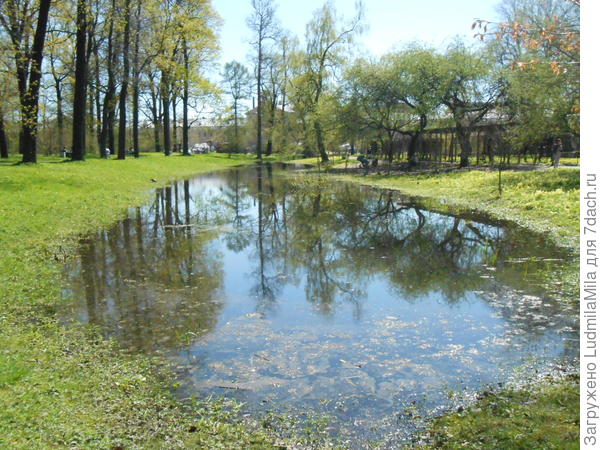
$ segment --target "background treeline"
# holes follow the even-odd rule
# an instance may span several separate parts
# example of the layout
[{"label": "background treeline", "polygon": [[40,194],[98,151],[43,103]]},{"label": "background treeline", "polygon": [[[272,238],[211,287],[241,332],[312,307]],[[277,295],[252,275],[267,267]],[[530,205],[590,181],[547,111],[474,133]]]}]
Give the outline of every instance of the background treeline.
[{"label": "background treeline", "polygon": [[[443,51],[420,43],[411,43],[378,58],[359,54],[355,41],[363,26],[362,5],[357,5],[356,16],[348,20],[338,17],[331,1],[315,12],[301,41],[277,26],[275,7],[270,0],[254,0],[254,14],[248,22],[255,36],[253,67],[247,69],[239,62],[229,62],[223,75],[225,90],[233,100],[229,127],[223,140],[233,151],[261,149],[267,154],[276,151],[290,154],[317,155],[326,162],[332,153],[374,152],[387,160],[405,159],[413,165],[420,159],[452,159],[466,167],[476,152],[478,158],[493,161],[494,155],[506,160],[512,156],[556,156],[560,150],[578,151],[579,121],[579,2],[570,0],[506,0],[498,5],[502,22],[473,21],[474,39],[467,42],[455,38]],[[240,100],[252,98],[252,107],[240,121]],[[256,26],[267,15],[266,30]],[[255,83],[260,74],[260,89]],[[267,145],[258,145],[263,137]]]},{"label": "background treeline", "polygon": [[0,97],[0,146],[4,157],[9,150],[22,152],[24,161],[35,161],[36,152],[56,153],[64,147],[72,148],[74,159],[82,159],[86,152],[94,151],[105,157],[106,148],[123,159],[127,152],[138,155],[140,149],[170,152],[174,149],[187,148],[189,129],[195,119],[190,117],[189,111],[203,109],[215,90],[203,75],[206,67],[218,54],[217,29],[220,20],[207,0],[7,0],[0,3],[0,34],[2,78]]},{"label": "background treeline", "polygon": [[252,12],[247,22],[251,36],[250,61],[232,61],[221,67],[219,83],[210,83],[207,76],[217,56],[219,19],[208,0],[6,0],[0,4],[1,85],[0,90],[0,149],[3,157],[20,151],[24,161],[35,161],[36,153],[55,154],[67,147],[75,159],[82,159],[88,152],[106,156],[106,149],[122,158],[141,151],[188,152],[196,143],[209,142],[211,147],[230,152],[250,151],[258,154],[317,155],[326,162],[332,154],[371,152],[388,161],[451,160],[465,166],[475,160],[529,156],[548,156],[578,150],[579,122],[579,2],[575,0],[504,0],[499,4],[500,22],[475,21],[471,41],[453,40],[443,51],[420,43],[408,43],[381,57],[367,56],[355,42],[365,25],[361,3],[352,18],[340,18],[330,0],[313,14],[302,39],[281,28],[273,0],[251,0]]}]

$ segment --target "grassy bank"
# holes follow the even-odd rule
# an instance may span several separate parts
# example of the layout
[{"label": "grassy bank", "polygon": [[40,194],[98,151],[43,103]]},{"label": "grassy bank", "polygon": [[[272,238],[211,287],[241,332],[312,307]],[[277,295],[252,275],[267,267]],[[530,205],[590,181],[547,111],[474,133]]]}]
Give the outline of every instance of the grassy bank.
[{"label": "grassy bank", "polygon": [[[152,188],[174,179],[254,161],[252,157],[211,155],[192,157],[146,155],[138,160],[108,161],[96,159],[81,163],[63,162],[56,158],[34,165],[0,165],[0,333],[0,448],[38,448],[61,447],[106,448],[273,448],[274,438],[260,429],[249,430],[220,403],[210,402],[184,407],[169,392],[169,369],[161,366],[161,360],[123,354],[113,343],[99,338],[95,331],[83,326],[66,328],[58,325],[54,309],[61,296],[63,262],[74,254],[78,236],[107,225],[122,217],[126,208],[143,202]],[[493,191],[493,174],[483,174],[487,178],[477,181],[477,173],[442,175],[435,177],[357,177],[352,179],[385,187],[399,188],[413,194],[446,198],[454,204],[468,206],[485,202],[498,207],[510,219],[520,204],[527,201],[533,206],[523,209],[522,222],[542,231],[552,223],[551,209],[573,200],[575,171],[547,171],[531,179],[505,174],[505,192],[500,199]],[[432,428],[432,443],[455,448],[468,441],[482,448],[493,448],[495,443],[512,442],[485,427],[507,426],[505,436],[526,435],[521,442],[538,443],[520,428],[535,415],[534,436],[544,436],[542,422],[569,424],[562,436],[573,437],[575,387],[570,387],[569,397],[560,396],[566,385],[551,391],[508,392],[484,398],[481,404],[464,412],[442,418]],[[572,220],[573,210],[566,207],[568,217],[554,239],[566,245],[576,241]],[[527,187],[535,185],[547,202],[527,194]],[[479,425],[478,434],[468,435],[465,428],[469,423]],[[517,205],[505,204],[508,192],[516,192]],[[480,182],[474,188],[467,186],[468,182]]]},{"label": "grassy bank", "polygon": [[236,422],[223,406],[212,402],[184,409],[169,392],[168,371],[156,360],[141,356],[125,355],[111,342],[99,338],[95,332],[84,326],[65,328],[58,324],[53,307],[61,300],[62,262],[73,254],[79,236],[111,223],[122,216],[128,206],[139,204],[147,198],[150,189],[171,180],[252,161],[248,157],[196,156],[192,157],[144,155],[141,159],[121,161],[96,159],[77,163],[48,159],[37,165],[0,165],[0,319],[0,448],[43,448],[66,447],[102,448],[172,448],[198,445],[205,448],[268,448],[273,439],[261,432],[249,431],[240,423]]},{"label": "grassy bank", "polygon": [[561,381],[550,380],[533,386],[527,390],[508,390],[498,393],[488,393],[477,403],[467,410],[443,416],[434,422],[428,437],[430,441],[426,448],[456,449],[461,448],[490,449],[579,449],[579,377],[573,376]]}]

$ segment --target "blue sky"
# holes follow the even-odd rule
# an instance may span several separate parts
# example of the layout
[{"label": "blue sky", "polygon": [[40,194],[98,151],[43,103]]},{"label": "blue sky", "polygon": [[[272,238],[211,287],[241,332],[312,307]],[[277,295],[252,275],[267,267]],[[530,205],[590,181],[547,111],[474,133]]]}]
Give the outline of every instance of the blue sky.
[{"label": "blue sky", "polygon": [[[470,28],[474,18],[483,18],[489,20],[497,19],[495,8],[500,0],[365,0],[365,21],[367,28],[359,40],[366,50],[376,55],[380,55],[401,44],[417,40],[442,48],[456,35],[464,36],[465,40],[475,42]],[[213,5],[223,21],[221,32],[222,62],[234,60],[247,64],[250,47],[248,43],[251,34],[246,24],[246,19],[251,13],[251,0],[213,0]],[[277,0],[277,17],[283,28],[302,39],[304,35],[305,25],[311,18],[314,11],[323,5],[324,0]],[[336,0],[334,3],[339,14],[347,18],[353,17],[355,11],[354,0]]]}]

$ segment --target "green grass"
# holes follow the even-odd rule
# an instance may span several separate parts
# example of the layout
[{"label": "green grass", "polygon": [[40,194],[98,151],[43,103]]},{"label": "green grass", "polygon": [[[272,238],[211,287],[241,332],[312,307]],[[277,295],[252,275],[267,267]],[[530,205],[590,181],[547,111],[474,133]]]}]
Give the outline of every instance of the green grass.
[{"label": "green grass", "polygon": [[579,448],[579,378],[574,376],[561,381],[548,381],[543,385],[533,386],[529,389],[509,390],[498,393],[489,393],[468,410],[447,415],[434,421],[429,432],[430,443],[422,447],[431,448],[456,449],[464,448],[477,449],[558,449],[563,450]]},{"label": "green grass", "polygon": [[250,157],[213,155],[186,157],[178,156],[144,155],[141,159],[124,161],[95,159],[84,162],[62,162],[57,158],[44,158],[38,165],[14,165],[15,159],[0,165],[0,321],[0,448],[23,449],[66,447],[101,448],[171,448],[196,446],[206,448],[269,448],[274,439],[262,431],[251,431],[219,403],[205,402],[195,406],[184,406],[170,394],[168,369],[158,360],[123,353],[114,342],[101,339],[95,330],[82,325],[63,328],[55,316],[55,305],[61,301],[62,271],[63,261],[72,256],[79,236],[111,223],[124,215],[127,207],[142,203],[150,193],[150,189],[171,180],[252,161]]}]

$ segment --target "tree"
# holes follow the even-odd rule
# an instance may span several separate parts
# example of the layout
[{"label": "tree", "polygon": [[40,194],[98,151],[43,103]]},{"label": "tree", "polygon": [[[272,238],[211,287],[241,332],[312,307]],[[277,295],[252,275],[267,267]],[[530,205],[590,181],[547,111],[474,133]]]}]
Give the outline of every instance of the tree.
[{"label": "tree", "polygon": [[134,157],[138,158],[140,154],[139,135],[139,130],[140,126],[139,119],[140,89],[140,76],[142,69],[140,59],[140,43],[142,31],[142,0],[137,0],[134,18],[134,39],[133,56],[132,79],[132,141]]},{"label": "tree", "polygon": [[[37,142],[36,138],[38,121],[39,97],[42,74],[43,53],[47,28],[51,0],[39,0],[37,7],[31,0],[8,0],[0,3],[0,24],[5,29],[11,40],[20,100],[21,128],[19,149],[23,156],[23,162],[37,162]],[[35,30],[32,41],[31,31],[35,22]],[[37,11],[37,21],[34,20]]]},{"label": "tree", "polygon": [[83,160],[85,156],[86,136],[86,113],[88,60],[87,49],[87,4],[86,0],[77,0],[77,26],[76,49],[75,84],[75,91],[73,103],[73,119],[72,160]]},{"label": "tree", "polygon": [[421,47],[416,44],[403,51],[388,55],[384,57],[385,70],[388,75],[390,84],[394,93],[407,117],[399,133],[410,137],[408,152],[409,165],[413,166],[417,164],[417,147],[420,137],[427,127],[429,117],[435,114],[441,103],[440,78],[438,63],[438,56],[434,50]]},{"label": "tree", "polygon": [[509,64],[513,68],[525,69],[540,64],[550,63],[555,73],[567,70],[579,70],[580,39],[579,18],[579,0],[504,0],[501,4],[499,10],[503,20],[497,23],[481,19],[475,21],[472,28],[478,31],[476,35],[482,42],[486,39],[500,43],[499,47],[495,46],[502,63]]},{"label": "tree", "polygon": [[567,134],[579,135],[579,89],[571,81],[569,76],[564,73],[557,75],[549,65],[539,66],[534,70],[520,71],[508,71],[506,77],[508,81],[506,110],[515,125],[510,128],[510,137],[513,143],[520,148],[531,148],[538,147],[557,137],[561,137]]},{"label": "tree", "polygon": [[3,66],[0,72],[3,76],[2,84],[0,84],[0,158],[4,159],[9,157],[9,138],[7,125],[10,123],[7,119],[9,113],[18,107],[14,102],[15,97],[18,97],[18,92],[14,78],[10,76],[13,71],[13,68],[11,62],[12,60],[6,51],[0,59],[0,62]]},{"label": "tree", "polygon": [[6,132],[4,116],[4,112],[1,103],[0,105],[0,158],[5,159],[9,157],[8,148],[8,137]]},{"label": "tree", "polygon": [[370,129],[387,136],[388,154],[388,160],[391,165],[393,155],[393,141],[395,133],[400,133],[410,122],[410,117],[402,106],[399,93],[392,77],[393,71],[386,67],[383,61],[375,63],[360,59],[345,73],[343,91],[345,98],[346,107],[344,108],[346,120],[351,127],[355,127],[357,131]]},{"label": "tree", "polygon": [[119,129],[118,152],[118,159],[125,159],[126,153],[127,116],[126,111],[130,70],[129,53],[129,46],[131,19],[131,0],[125,0],[123,15],[124,26],[122,52],[122,56],[123,64],[122,71],[121,90],[119,96]]},{"label": "tree", "polygon": [[277,106],[280,100],[284,82],[283,77],[282,60],[281,56],[275,53],[271,53],[265,58],[266,70],[266,79],[264,85],[264,91],[265,103],[267,107],[267,145],[265,153],[269,157],[273,151],[273,138],[275,131],[275,127],[277,119]]},{"label": "tree", "polygon": [[324,93],[327,89],[327,84],[335,69],[340,67],[343,61],[342,46],[351,42],[354,34],[359,31],[363,13],[362,3],[357,3],[356,7],[357,11],[356,16],[347,24],[338,24],[335,10],[331,2],[326,2],[323,7],[315,12],[313,18],[306,27],[306,49],[303,60],[304,77],[301,78],[302,87],[305,91],[300,97],[305,103],[305,108],[309,114],[313,129],[315,133],[317,148],[323,163],[329,160],[325,147],[322,121],[318,113],[318,107]]},{"label": "tree", "polygon": [[111,6],[106,19],[108,27],[106,61],[107,75],[107,83],[102,107],[101,130],[99,138],[99,149],[101,157],[106,157],[105,150],[107,147],[111,153],[114,153],[114,120],[116,104],[116,72],[118,60],[118,54],[116,49],[115,22],[117,11],[116,0],[111,0]]},{"label": "tree", "polygon": [[239,102],[247,98],[250,92],[250,77],[248,69],[237,61],[232,61],[225,64],[222,76],[225,89],[225,93],[231,97],[233,101],[234,123],[234,138],[235,140],[233,148],[239,151],[239,131],[238,126],[239,114]]},{"label": "tree", "polygon": [[57,129],[56,150],[62,150],[65,146],[65,129],[67,124],[65,111],[66,99],[69,93],[69,81],[74,75],[75,51],[73,38],[76,34],[76,23],[73,19],[72,2],[56,4],[52,10],[53,14],[49,17],[48,32],[45,45],[49,66],[49,72],[54,89],[56,108],[56,123]]},{"label": "tree", "polygon": [[202,74],[203,65],[215,58],[218,52],[218,48],[216,31],[220,20],[208,1],[201,0],[188,1],[181,4],[181,9],[178,16],[179,34],[181,45],[181,56],[183,61],[180,67],[182,110],[182,143],[184,155],[189,155],[189,129],[190,125],[189,110],[192,106],[190,100],[192,96],[199,98],[214,93],[214,87]]},{"label": "tree", "polygon": [[505,0],[501,6],[502,21],[497,23],[479,19],[472,25],[478,32],[475,36],[487,41],[500,63],[510,68],[506,75],[508,83],[506,109],[508,113],[518,124],[510,130],[512,141],[521,147],[538,146],[543,142],[562,134],[568,133],[579,136],[580,89],[579,85],[580,51],[579,0]]},{"label": "tree", "polygon": [[253,11],[251,15],[247,20],[247,24],[254,34],[254,39],[251,44],[255,47],[257,53],[256,66],[256,76],[257,102],[256,106],[257,124],[257,139],[256,150],[258,159],[262,159],[262,73],[264,61],[264,53],[266,41],[275,39],[278,32],[277,24],[275,18],[275,7],[272,0],[251,0]]},{"label": "tree", "polygon": [[442,102],[448,109],[454,119],[457,137],[461,147],[460,167],[468,166],[472,149],[470,138],[472,127],[479,122],[494,108],[498,106],[498,102],[504,91],[505,85],[489,58],[481,51],[477,52],[470,50],[461,42],[456,42],[447,49],[446,54],[440,57],[438,66],[440,69]]}]

